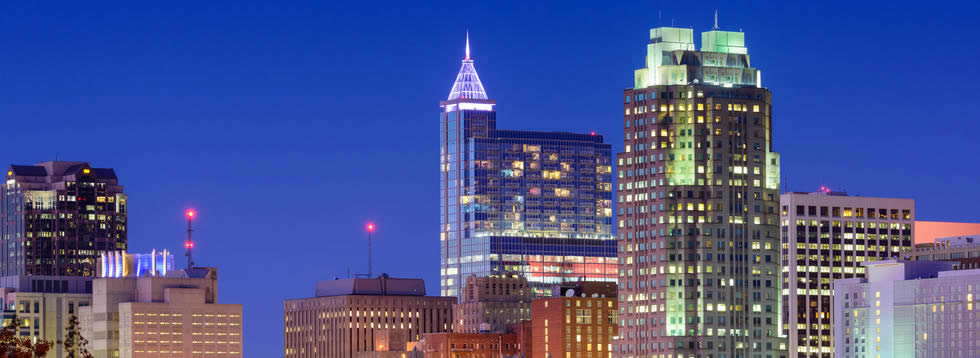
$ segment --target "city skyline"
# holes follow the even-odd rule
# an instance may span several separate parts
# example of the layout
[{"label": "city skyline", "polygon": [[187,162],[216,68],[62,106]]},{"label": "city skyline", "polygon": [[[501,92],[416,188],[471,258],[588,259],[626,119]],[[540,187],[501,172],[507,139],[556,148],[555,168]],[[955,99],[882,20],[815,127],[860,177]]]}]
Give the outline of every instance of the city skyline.
[{"label": "city skyline", "polygon": [[[621,105],[615,93],[632,84],[632,70],[643,62],[636,49],[648,29],[672,21],[704,32],[712,26],[713,4],[679,7],[634,4],[593,11],[558,4],[521,6],[507,4],[446,6],[440,16],[458,17],[474,12],[494,15],[465,22],[441,23],[422,9],[383,10],[395,4],[358,7],[341,5],[300,9],[231,7],[176,10],[141,8],[109,9],[78,5],[56,9],[33,5],[4,5],[0,31],[5,32],[1,115],[11,120],[4,163],[28,165],[56,159],[88,161],[98,166],[115,168],[131,200],[129,250],[136,253],[158,248],[183,253],[184,209],[199,208],[201,217],[195,224],[196,262],[222,268],[222,296],[245,297],[246,351],[257,356],[282,354],[279,337],[267,345],[255,341],[282,330],[260,323],[279,321],[281,299],[309,296],[309,282],[366,271],[366,221],[376,221],[375,271],[427,279],[429,292],[438,292],[437,225],[437,144],[434,102],[445,97],[446,79],[456,74],[465,29],[479,46],[482,77],[495,79],[492,92],[501,105],[500,127],[599,133],[620,153]],[[824,184],[862,195],[914,198],[920,220],[978,222],[970,199],[976,195],[971,180],[980,169],[963,164],[956,153],[969,152],[970,134],[980,127],[959,112],[973,113],[976,106],[965,86],[980,77],[975,69],[965,68],[952,79],[907,70],[964,62],[978,53],[977,45],[957,42],[955,33],[969,27],[965,12],[936,9],[883,9],[829,4],[827,8],[721,6],[721,27],[748,32],[754,61],[765,64],[763,82],[774,89],[775,144],[782,156],[782,171],[791,191],[811,191]],[[255,279],[283,279],[281,291],[255,294],[248,283]],[[942,85],[943,103],[908,106],[907,101]],[[399,82],[388,94],[372,87],[393,79]],[[400,27],[413,34],[396,42],[390,32]],[[894,146],[895,141],[912,143],[919,139],[922,145]],[[365,22],[372,25],[342,37]],[[287,239],[307,246],[298,251]],[[936,119],[936,125],[921,125],[924,119]],[[542,66],[555,75],[542,78]]]}]

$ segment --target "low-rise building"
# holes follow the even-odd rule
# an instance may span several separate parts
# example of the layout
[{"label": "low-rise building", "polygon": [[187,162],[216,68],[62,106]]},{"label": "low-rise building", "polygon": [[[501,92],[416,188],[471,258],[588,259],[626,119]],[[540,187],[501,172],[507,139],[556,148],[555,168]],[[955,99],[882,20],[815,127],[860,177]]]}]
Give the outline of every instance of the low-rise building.
[{"label": "low-rise building", "polygon": [[913,260],[940,261],[954,261],[954,269],[960,270],[980,268],[980,235],[972,235],[968,236],[962,236],[939,238],[933,243],[925,243],[915,245],[907,256]]},{"label": "low-rise building", "polygon": [[836,280],[834,295],[834,328],[835,356],[841,358],[887,357],[892,358],[933,357],[980,357],[980,307],[976,307],[980,288],[980,269],[968,270],[952,270],[953,263],[948,261],[907,261],[886,260],[866,263],[867,277]]},{"label": "low-rise building", "polygon": [[460,302],[454,306],[454,312],[455,323],[452,332],[461,333],[488,333],[492,332],[501,333],[506,331],[508,325],[515,324],[531,318],[531,309],[530,305],[533,295],[526,279],[519,276],[495,276],[479,277],[472,275],[467,277]]},{"label": "low-rise building", "polygon": [[426,358],[495,358],[520,356],[522,348],[517,342],[516,334],[506,333],[450,333],[437,333],[425,334],[423,339],[416,348]]},{"label": "low-rise building", "polygon": [[92,305],[80,309],[81,334],[89,341],[88,350],[97,358],[163,357],[168,356],[195,357],[242,357],[242,304],[217,304],[217,268],[194,267],[190,269],[168,271],[165,276],[119,277],[98,278],[94,279]]},{"label": "low-rise building", "polygon": [[[20,275],[1,277],[0,280],[0,304],[6,317],[16,317],[20,321],[16,334],[22,337],[28,337],[57,343],[63,339],[70,316],[78,314],[79,308],[87,306],[91,303],[92,277],[68,276],[36,276]],[[56,344],[48,351],[48,357],[61,358],[66,356],[66,352],[60,344]],[[12,322],[3,322],[5,327]]]},{"label": "low-rise building", "polygon": [[603,282],[581,282],[579,283],[560,285],[555,289],[556,297],[538,299],[532,302],[532,339],[534,343],[529,352],[524,352],[528,356],[538,358],[604,358],[612,356],[612,340],[618,333],[618,307],[615,284]]},{"label": "low-rise building", "polygon": [[288,358],[310,358],[319,357],[352,358],[363,352],[388,351],[405,351],[408,343],[420,340],[425,333],[450,332],[453,322],[453,306],[458,300],[454,297],[439,297],[427,296],[423,279],[400,279],[382,275],[375,278],[358,278],[317,282],[314,298],[288,299],[284,303],[284,356]]}]

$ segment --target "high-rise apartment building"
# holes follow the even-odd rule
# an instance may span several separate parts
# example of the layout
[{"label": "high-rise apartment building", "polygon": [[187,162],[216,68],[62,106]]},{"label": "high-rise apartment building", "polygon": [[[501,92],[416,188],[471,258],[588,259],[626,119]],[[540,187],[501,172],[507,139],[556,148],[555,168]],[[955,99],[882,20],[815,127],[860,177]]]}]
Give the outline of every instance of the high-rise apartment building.
[{"label": "high-rise apartment building", "polygon": [[423,279],[391,278],[383,274],[376,278],[358,278],[317,282],[315,297],[285,300],[284,305],[284,358],[352,358],[366,353],[395,351],[404,353],[409,342],[418,342],[425,333],[451,332],[453,322],[453,305],[458,300],[454,297],[427,296]]},{"label": "high-rise apartment building", "polygon": [[620,330],[615,349],[620,357],[776,358],[785,356],[785,341],[779,329],[780,291],[779,239],[778,224],[779,154],[773,151],[771,91],[761,86],[760,71],[750,66],[743,33],[715,30],[701,33],[701,50],[696,52],[691,29],[663,27],[651,29],[645,66],[635,71],[635,87],[624,90],[624,151],[617,156]]},{"label": "high-rise apartment building", "polygon": [[169,356],[192,357],[242,357],[242,304],[222,304],[217,302],[217,268],[194,267],[190,269],[169,271],[165,276],[134,276],[99,278],[95,279],[91,305],[80,309],[79,320],[82,334],[89,342],[88,350],[97,358],[165,357]]},{"label": "high-rise apartment building", "polygon": [[127,198],[112,168],[94,168],[84,162],[51,161],[32,165],[10,165],[5,183],[0,190],[1,209],[0,244],[0,276],[29,275],[74,276],[95,276],[97,260],[101,252],[127,249]]},{"label": "high-rise apartment building", "polygon": [[952,262],[883,260],[863,263],[867,269],[867,277],[838,280],[834,282],[834,357],[844,358],[974,357],[980,357],[980,274],[980,269],[966,270],[952,270]]},{"label": "high-rise apartment building", "polygon": [[582,282],[561,285],[555,289],[555,297],[536,299],[532,304],[531,334],[533,343],[529,350],[525,348],[524,352],[525,356],[536,358],[608,358],[612,356],[612,341],[618,332],[616,284],[605,282]]},{"label": "high-rise apartment building", "polygon": [[555,132],[497,130],[495,104],[487,95],[470,58],[468,40],[466,56],[447,100],[441,102],[440,139],[441,144],[440,161],[440,222],[441,292],[443,296],[460,296],[466,276],[521,275],[527,279],[536,295],[546,295],[551,284],[581,280],[616,281],[616,243],[612,231],[612,190],[610,148],[601,135]]},{"label": "high-rise apartment building", "polygon": [[849,196],[845,193],[822,190],[814,193],[800,192],[781,194],[782,279],[783,283],[783,318],[782,327],[788,338],[789,353],[796,357],[829,358],[834,356],[833,310],[834,280],[865,277],[864,263],[899,257],[912,246],[915,220],[914,200],[907,199]]},{"label": "high-rise apartment building", "polygon": [[473,333],[506,332],[509,325],[518,324],[523,321],[531,319],[531,302],[533,298],[530,288],[526,279],[518,276],[493,276],[479,277],[472,275],[466,278],[466,285],[460,297],[460,303],[454,305],[454,322],[453,333]]}]

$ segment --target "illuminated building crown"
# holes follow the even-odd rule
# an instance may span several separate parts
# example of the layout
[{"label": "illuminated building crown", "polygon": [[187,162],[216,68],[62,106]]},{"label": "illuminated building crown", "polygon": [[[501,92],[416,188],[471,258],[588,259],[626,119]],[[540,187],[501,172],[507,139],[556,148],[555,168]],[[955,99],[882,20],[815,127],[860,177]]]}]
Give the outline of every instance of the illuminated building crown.
[{"label": "illuminated building crown", "polygon": [[473,61],[470,57],[469,42],[467,32],[465,57],[462,61],[462,65],[450,93],[448,100],[465,99],[489,99],[476,71],[473,65]]}]

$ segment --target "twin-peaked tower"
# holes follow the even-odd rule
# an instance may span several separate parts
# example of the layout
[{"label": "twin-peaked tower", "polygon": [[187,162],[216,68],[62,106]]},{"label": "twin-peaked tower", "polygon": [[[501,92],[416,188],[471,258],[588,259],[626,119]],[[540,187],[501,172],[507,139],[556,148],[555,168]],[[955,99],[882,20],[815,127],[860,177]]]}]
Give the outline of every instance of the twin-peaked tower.
[{"label": "twin-peaked tower", "polygon": [[780,322],[779,155],[772,150],[771,92],[761,86],[760,71],[750,66],[742,32],[720,31],[716,29],[702,33],[701,51],[694,51],[693,30],[663,27],[651,29],[645,67],[635,71],[635,87],[624,90],[624,152],[618,154],[618,208],[620,328],[615,350],[620,357],[695,357],[714,358],[785,357],[785,339],[781,337]]},{"label": "twin-peaked tower", "polygon": [[459,297],[467,276],[524,276],[528,281],[532,292],[539,296],[549,294],[551,284],[581,280],[614,282],[616,278],[616,242],[612,232],[612,193],[611,150],[600,135],[559,132],[543,132],[500,130],[496,127],[495,101],[489,99],[473,65],[467,38],[466,55],[447,101],[441,101],[440,138],[440,217],[441,295]]}]

